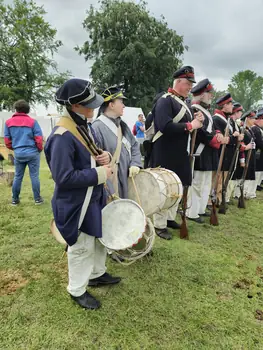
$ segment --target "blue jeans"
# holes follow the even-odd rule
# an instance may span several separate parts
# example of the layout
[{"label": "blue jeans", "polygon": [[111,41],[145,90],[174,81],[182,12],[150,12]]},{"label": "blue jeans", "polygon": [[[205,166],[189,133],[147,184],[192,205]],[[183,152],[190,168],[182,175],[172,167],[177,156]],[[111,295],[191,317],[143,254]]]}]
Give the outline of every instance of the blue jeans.
[{"label": "blue jeans", "polygon": [[18,200],[19,198],[22,183],[26,167],[28,165],[34,197],[35,201],[40,199],[40,183],[39,179],[40,157],[40,153],[32,153],[27,155],[15,155],[15,175],[13,184],[12,188],[13,196],[13,200]]}]

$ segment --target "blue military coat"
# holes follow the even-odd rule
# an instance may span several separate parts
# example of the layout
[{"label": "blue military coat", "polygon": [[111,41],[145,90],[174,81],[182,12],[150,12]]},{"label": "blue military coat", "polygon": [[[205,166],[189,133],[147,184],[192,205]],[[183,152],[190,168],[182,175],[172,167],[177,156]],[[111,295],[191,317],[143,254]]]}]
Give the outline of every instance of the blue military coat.
[{"label": "blue military coat", "polygon": [[103,185],[98,185],[98,175],[96,169],[91,167],[91,155],[82,143],[70,132],[66,131],[62,134],[55,134],[57,127],[55,127],[47,141],[44,149],[48,165],[51,171],[53,179],[55,182],[55,188],[52,200],[52,206],[55,222],[58,229],[68,245],[72,245],[76,243],[78,236],[78,226],[81,210],[87,190],[89,186],[94,186],[90,202],[80,230],[85,233],[98,238],[102,236],[102,224],[101,211],[106,203],[106,198]]}]

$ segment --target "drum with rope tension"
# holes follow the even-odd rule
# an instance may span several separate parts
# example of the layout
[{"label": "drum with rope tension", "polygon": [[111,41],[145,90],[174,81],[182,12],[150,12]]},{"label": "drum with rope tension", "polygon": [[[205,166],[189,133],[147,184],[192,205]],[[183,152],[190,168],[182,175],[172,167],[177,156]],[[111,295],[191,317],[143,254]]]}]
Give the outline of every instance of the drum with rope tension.
[{"label": "drum with rope tension", "polygon": [[139,203],[143,209],[147,217],[163,210],[168,209],[180,203],[183,193],[183,186],[180,179],[176,173],[164,168],[151,168],[142,170],[132,179],[128,179],[128,198]]}]

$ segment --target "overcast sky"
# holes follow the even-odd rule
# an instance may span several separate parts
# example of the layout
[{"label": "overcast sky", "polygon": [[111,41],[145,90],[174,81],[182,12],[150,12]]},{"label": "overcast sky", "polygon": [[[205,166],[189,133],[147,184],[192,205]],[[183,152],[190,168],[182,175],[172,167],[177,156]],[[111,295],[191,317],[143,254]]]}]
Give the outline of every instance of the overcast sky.
[{"label": "overcast sky", "polygon": [[[197,79],[209,78],[218,90],[226,89],[230,79],[237,72],[241,70],[250,69],[263,76],[263,28],[262,24],[263,0],[170,0],[148,0],[148,7],[152,15],[158,18],[162,13],[165,17],[169,27],[175,29],[179,35],[183,35],[185,45],[189,46],[189,50],[184,55],[183,60],[184,64],[194,66]],[[86,16],[86,11],[91,4],[96,5],[98,1],[86,0],[35,0],[36,4],[43,5],[47,13],[46,18],[57,31],[57,36],[64,44],[56,57],[60,71],[70,70],[76,77],[88,78],[90,70],[91,63],[87,62],[73,50],[74,46],[83,44],[88,36],[81,24]],[[11,0],[5,2],[12,2]]]}]

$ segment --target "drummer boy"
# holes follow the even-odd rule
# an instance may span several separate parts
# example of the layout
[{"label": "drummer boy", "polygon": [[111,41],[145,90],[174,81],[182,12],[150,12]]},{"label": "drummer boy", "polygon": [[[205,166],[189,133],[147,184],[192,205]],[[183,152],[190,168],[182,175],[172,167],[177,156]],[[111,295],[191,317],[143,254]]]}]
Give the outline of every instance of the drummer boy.
[{"label": "drummer boy", "polygon": [[52,208],[56,225],[61,234],[68,245],[68,276],[69,280],[67,290],[73,300],[83,308],[88,309],[96,309],[100,308],[100,302],[86,290],[87,286],[99,286],[119,283],[121,278],[112,276],[106,272],[106,249],[98,240],[102,235],[102,226],[101,211],[105,203],[105,199],[103,185],[112,174],[112,170],[109,165],[110,157],[109,152],[104,152],[94,160],[88,150],[87,145],[81,135],[76,130],[77,125],[84,126],[91,137],[96,141],[95,133],[87,121],[93,117],[93,111],[103,103],[103,98],[95,92],[90,82],[80,79],[70,79],[63,84],[56,93],[56,101],[65,107],[64,116],[53,130],[47,141],[45,148],[46,158],[56,186],[52,200]]}]

